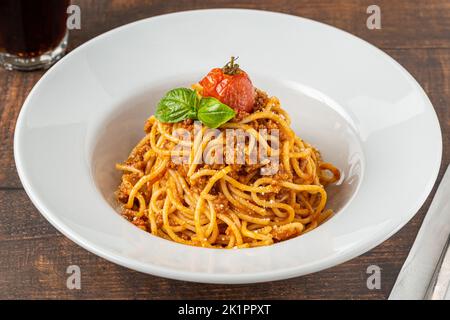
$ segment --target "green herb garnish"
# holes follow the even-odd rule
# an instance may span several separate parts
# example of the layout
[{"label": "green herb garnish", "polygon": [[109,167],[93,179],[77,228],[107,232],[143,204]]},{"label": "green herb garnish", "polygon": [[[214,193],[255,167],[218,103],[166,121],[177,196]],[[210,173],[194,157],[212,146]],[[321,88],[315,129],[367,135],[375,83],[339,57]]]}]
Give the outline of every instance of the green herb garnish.
[{"label": "green herb garnish", "polygon": [[169,91],[159,102],[157,108],[156,112],[155,117],[162,122],[169,123],[174,123],[182,121],[186,119],[196,119],[196,113],[198,102],[198,97],[195,91],[185,88],[178,88]]},{"label": "green herb garnish", "polygon": [[220,102],[217,98],[207,97],[201,99],[200,102],[197,116],[200,121],[207,126],[211,128],[216,128],[232,119],[237,114],[234,110],[228,106]]},{"label": "green herb garnish", "polygon": [[236,112],[228,106],[222,103],[217,99],[210,97],[205,97],[200,99],[195,91],[187,88],[177,88],[172,90],[171,90],[162,98],[158,104],[155,116],[159,121],[166,123],[174,123],[182,121],[186,119],[200,120],[202,123],[211,128],[216,128],[230,120],[236,115]]}]

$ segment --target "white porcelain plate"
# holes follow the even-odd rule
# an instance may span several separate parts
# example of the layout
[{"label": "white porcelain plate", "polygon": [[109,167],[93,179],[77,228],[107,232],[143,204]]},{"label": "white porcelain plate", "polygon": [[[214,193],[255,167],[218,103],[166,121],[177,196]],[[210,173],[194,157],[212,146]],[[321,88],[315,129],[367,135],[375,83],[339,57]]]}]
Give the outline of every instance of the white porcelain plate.
[{"label": "white porcelain plate", "polygon": [[[17,168],[22,182],[30,198],[46,219],[65,235],[86,249],[113,262],[143,272],[169,278],[212,283],[245,283],[267,281],[303,275],[336,265],[364,253],[388,238],[410,220],[425,200],[435,181],[441,161],[442,141],[437,117],[427,96],[408,72],[386,54],[354,36],[324,24],[288,15],[260,11],[238,10],[207,10],[176,13],[147,19],[118,28],[92,40],[73,51],[47,72],[34,88],[24,104],[17,123],[14,148]],[[334,217],[310,233],[269,247],[229,250],[208,249],[186,246],[155,237],[135,227],[119,215],[113,194],[120,178],[113,165],[125,159],[131,149],[143,135],[143,123],[154,111],[155,104],[169,88],[194,84],[213,67],[222,66],[233,55],[238,55],[240,65],[251,77],[254,85],[280,98],[283,107],[291,114],[296,133],[319,148],[325,159],[337,165],[344,172],[340,184],[329,189],[329,206],[337,211]]]}]

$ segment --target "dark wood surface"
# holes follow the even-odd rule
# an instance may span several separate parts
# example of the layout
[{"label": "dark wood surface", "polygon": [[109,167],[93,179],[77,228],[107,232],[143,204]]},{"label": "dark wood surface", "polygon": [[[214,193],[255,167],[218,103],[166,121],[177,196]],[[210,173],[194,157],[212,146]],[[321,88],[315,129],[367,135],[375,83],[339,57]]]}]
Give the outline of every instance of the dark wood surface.
[{"label": "dark wood surface", "polygon": [[[115,265],[96,256],[81,248],[55,230],[39,213],[31,203],[23,189],[16,172],[13,155],[13,138],[15,123],[22,104],[28,93],[44,72],[23,73],[0,70],[0,299],[30,298],[35,299],[50,298],[54,299],[67,298],[99,299],[106,298],[133,299],[162,299],[166,298],[185,299],[207,298],[238,299],[386,299],[412,244],[437,186],[415,217],[394,236],[368,253],[336,267],[310,275],[282,281],[250,285],[208,285],[169,280],[140,273]],[[198,1],[138,0],[75,0],[82,10],[82,29],[71,33],[70,50],[95,36],[113,28],[139,19],[166,13],[191,9],[222,7],[236,7],[269,10],[303,16],[332,25],[357,35],[382,49],[408,69],[428,94],[438,114],[442,130],[444,151],[438,183],[450,159],[450,0],[402,1],[376,0],[382,11],[382,30],[368,30],[366,26],[366,9],[374,1],[356,0],[323,0],[317,1],[297,0]],[[66,286],[66,268],[71,264],[80,265],[82,273],[82,290],[68,290]],[[367,267],[374,264],[382,268],[380,290],[370,290],[366,288]]]}]

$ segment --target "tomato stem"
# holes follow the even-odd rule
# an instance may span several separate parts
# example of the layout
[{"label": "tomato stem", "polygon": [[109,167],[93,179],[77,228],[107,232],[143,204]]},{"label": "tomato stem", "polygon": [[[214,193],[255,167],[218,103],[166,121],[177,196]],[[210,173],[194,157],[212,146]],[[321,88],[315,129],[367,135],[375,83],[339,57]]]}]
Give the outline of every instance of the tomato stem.
[{"label": "tomato stem", "polygon": [[234,62],[240,57],[236,57],[232,56],[231,59],[222,69],[223,72],[228,75],[234,75],[239,73],[240,71],[239,65]]}]

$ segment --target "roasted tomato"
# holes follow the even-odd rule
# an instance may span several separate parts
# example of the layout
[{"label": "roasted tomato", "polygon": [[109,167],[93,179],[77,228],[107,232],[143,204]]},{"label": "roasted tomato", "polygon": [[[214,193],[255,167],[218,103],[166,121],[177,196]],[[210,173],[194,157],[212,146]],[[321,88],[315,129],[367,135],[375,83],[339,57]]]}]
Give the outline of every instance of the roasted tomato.
[{"label": "roasted tomato", "polygon": [[237,111],[244,111],[250,113],[252,112],[255,102],[255,90],[250,79],[246,73],[238,67],[240,66],[234,62],[236,58],[232,57],[230,62],[224,68],[214,68],[199,82],[203,89],[202,94],[205,97],[213,97]]}]

